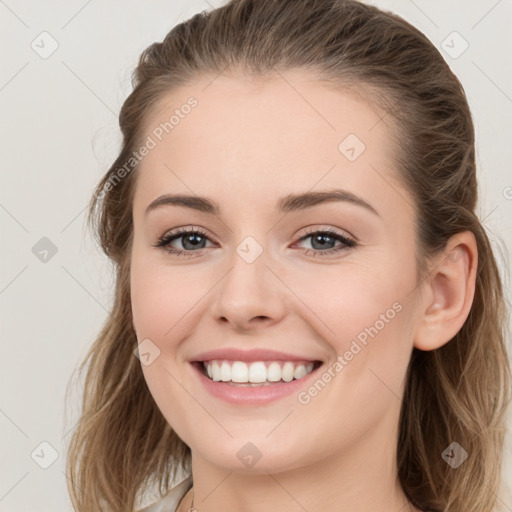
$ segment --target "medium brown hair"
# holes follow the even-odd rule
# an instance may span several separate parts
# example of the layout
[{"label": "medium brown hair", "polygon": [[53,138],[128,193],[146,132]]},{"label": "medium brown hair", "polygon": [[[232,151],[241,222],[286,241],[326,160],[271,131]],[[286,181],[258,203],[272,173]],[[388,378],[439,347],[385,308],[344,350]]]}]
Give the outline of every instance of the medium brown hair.
[{"label": "medium brown hair", "polygon": [[[196,15],[173,28],[163,40],[144,49],[133,75],[133,91],[124,102],[118,119],[124,140],[118,157],[100,181],[91,200],[88,219],[101,246],[114,265],[116,279],[114,305],[100,333],[78,370],[86,368],[81,417],[70,442],[67,465],[70,494],[76,511],[132,511],[147,485],[156,484],[161,494],[166,494],[178,468],[189,470],[191,449],[177,436],[155,404],[133,351],[138,344],[131,323],[129,270],[133,229],[132,206],[137,164],[132,162],[127,175],[113,185],[112,178],[129,160],[140,143],[148,114],[167,93],[205,76],[241,72],[260,78],[285,70],[304,69],[330,87],[349,88],[381,108],[384,122],[392,122],[397,172],[414,201],[416,216],[416,252],[420,280],[429,279],[430,257],[442,253],[450,236],[469,230],[477,237],[478,263],[475,294],[469,316],[457,335],[441,348],[431,351],[412,350],[401,411],[397,456],[399,480],[408,499],[423,511],[490,512],[496,510],[505,431],[505,407],[510,398],[510,368],[504,341],[506,312],[501,279],[488,236],[476,213],[477,193],[474,128],[464,89],[438,51],[424,34],[396,15],[353,0],[233,0],[222,7]],[[455,470],[443,460],[441,453],[455,440],[470,454],[467,460]]]}]

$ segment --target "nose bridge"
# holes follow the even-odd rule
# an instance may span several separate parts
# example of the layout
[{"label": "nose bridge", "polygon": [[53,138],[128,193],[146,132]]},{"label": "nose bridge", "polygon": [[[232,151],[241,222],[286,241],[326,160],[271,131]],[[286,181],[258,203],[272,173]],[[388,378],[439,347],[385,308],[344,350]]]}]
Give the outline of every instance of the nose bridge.
[{"label": "nose bridge", "polygon": [[284,308],[282,293],[276,278],[266,265],[271,265],[268,256],[268,248],[264,248],[262,243],[258,242],[253,236],[247,236],[235,247],[229,263],[230,270],[219,285],[215,314],[217,318],[222,318],[240,326],[247,326],[251,319],[258,317],[266,317],[275,321],[283,314]]}]

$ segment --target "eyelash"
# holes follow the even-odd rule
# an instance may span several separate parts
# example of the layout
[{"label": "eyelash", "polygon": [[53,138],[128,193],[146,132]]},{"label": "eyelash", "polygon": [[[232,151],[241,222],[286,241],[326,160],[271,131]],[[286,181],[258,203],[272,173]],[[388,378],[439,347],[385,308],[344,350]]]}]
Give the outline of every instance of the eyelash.
[{"label": "eyelash", "polygon": [[[160,238],[154,247],[158,247],[171,254],[182,257],[192,257],[201,253],[204,248],[197,250],[190,250],[186,251],[174,248],[169,244],[175,240],[183,237],[186,235],[199,235],[204,238],[209,239],[206,233],[202,230],[198,228],[180,228],[174,232],[166,234]],[[331,237],[339,241],[343,244],[328,250],[302,249],[305,255],[312,252],[314,256],[320,255],[321,256],[329,255],[353,248],[358,245],[355,241],[336,231],[328,229],[315,229],[309,231],[299,238],[298,242],[302,242],[313,235],[319,234]]]}]

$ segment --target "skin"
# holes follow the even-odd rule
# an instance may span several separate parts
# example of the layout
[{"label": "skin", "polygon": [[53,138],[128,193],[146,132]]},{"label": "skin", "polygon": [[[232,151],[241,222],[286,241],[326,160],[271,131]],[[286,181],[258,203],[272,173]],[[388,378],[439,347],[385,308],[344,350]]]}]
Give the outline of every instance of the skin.
[{"label": "skin", "polygon": [[[134,232],[131,270],[132,320],[139,342],[148,338],[160,349],[160,356],[142,369],[150,391],[165,418],[192,451],[195,508],[200,511],[237,510],[257,512],[348,510],[352,512],[420,510],[408,503],[398,482],[395,458],[399,415],[406,371],[413,347],[431,351],[450,341],[466,320],[473,298],[477,258],[476,243],[472,233],[460,233],[451,239],[444,253],[431,262],[433,270],[427,281],[416,282],[413,202],[395,174],[390,122],[378,120],[383,114],[346,90],[329,90],[304,71],[290,71],[266,81],[236,75],[204,79],[170,92],[147,117],[146,135],[192,95],[199,103],[141,162],[133,203]],[[231,405],[209,395],[187,361],[201,352],[221,347],[268,348],[303,354],[325,361],[325,370],[347,351],[358,334],[374,324],[396,302],[403,307],[307,405],[299,403],[296,393],[260,407]],[[364,198],[379,214],[347,202],[332,202],[284,215],[273,211],[278,200],[288,194],[342,188]],[[148,204],[164,193],[179,193],[209,197],[221,206],[218,216],[175,205],[162,206],[145,215]],[[162,236],[180,227],[200,226],[208,235],[200,250],[190,249],[189,238],[176,238],[171,246],[197,254],[192,257],[176,256],[154,246]],[[342,242],[332,240],[322,248],[311,237],[301,241],[305,228],[332,229],[358,242],[358,246],[332,253]],[[351,132],[366,144],[366,150],[352,163],[340,152],[337,145]],[[252,236],[264,250],[253,263],[247,263],[235,250],[246,236]],[[236,453],[249,441],[263,454],[254,467],[244,467]],[[192,505],[189,492],[179,505],[182,512]],[[311,255],[312,248],[322,251],[331,255]]]}]

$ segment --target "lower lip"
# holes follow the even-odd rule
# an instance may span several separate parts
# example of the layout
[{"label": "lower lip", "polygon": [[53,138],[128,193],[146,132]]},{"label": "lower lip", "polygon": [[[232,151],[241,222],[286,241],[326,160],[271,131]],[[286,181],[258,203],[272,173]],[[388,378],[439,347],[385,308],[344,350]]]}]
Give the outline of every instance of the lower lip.
[{"label": "lower lip", "polygon": [[300,379],[263,386],[242,386],[232,385],[222,381],[214,381],[205,376],[202,372],[200,364],[195,363],[191,365],[202,383],[210,394],[229,403],[239,405],[262,405],[301,391],[317,373],[317,372],[323,365],[318,366],[310,373]]}]

